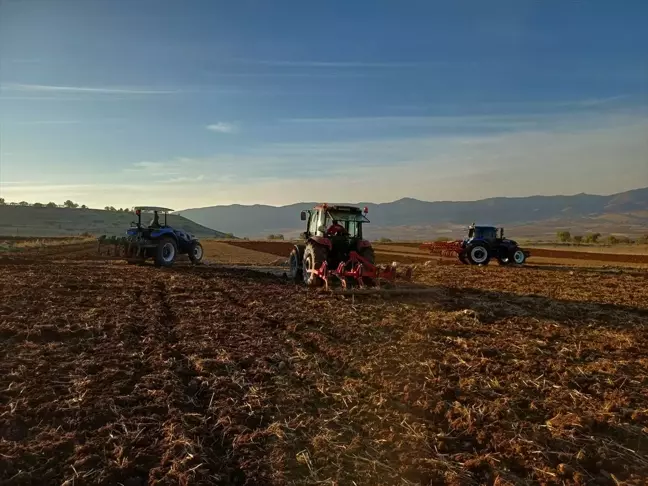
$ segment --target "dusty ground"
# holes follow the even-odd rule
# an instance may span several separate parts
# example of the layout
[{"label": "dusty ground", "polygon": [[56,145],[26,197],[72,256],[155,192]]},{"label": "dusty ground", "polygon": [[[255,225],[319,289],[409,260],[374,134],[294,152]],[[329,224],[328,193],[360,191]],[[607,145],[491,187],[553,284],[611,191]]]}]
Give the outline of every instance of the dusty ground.
[{"label": "dusty ground", "polygon": [[387,298],[334,296],[291,285],[280,278],[244,270],[180,265],[170,270],[130,266],[112,261],[92,261],[94,246],[61,249],[45,248],[0,259],[0,484],[32,484],[174,484],[646,484],[648,473],[648,283],[645,273],[596,274],[592,272],[451,265],[419,266],[415,279],[430,289],[430,294]]}]

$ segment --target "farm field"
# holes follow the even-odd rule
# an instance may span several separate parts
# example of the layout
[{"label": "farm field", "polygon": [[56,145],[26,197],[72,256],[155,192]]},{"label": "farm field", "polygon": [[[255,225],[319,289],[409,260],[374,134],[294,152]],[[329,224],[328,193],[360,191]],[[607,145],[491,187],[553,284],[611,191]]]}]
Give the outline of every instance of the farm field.
[{"label": "farm field", "polygon": [[[648,272],[601,273],[530,266],[521,268],[419,265],[413,277],[430,293],[395,296],[343,296],[296,286],[279,277],[242,268],[183,264],[163,270],[96,257],[94,244],[34,247],[0,258],[0,484],[206,485],[211,484],[438,484],[459,485],[482,484],[646,484],[648,469]],[[207,260],[228,259],[225,263],[271,265],[286,247],[282,242],[205,242]]]},{"label": "farm field", "polygon": [[[627,266],[641,268],[648,268],[648,253],[621,253],[617,254],[609,252],[580,252],[562,249],[530,247],[532,257],[527,264],[533,266],[564,265],[581,267],[600,266]],[[456,258],[440,257],[419,249],[420,243],[379,243],[374,245],[377,263],[390,263],[394,261],[406,264],[419,264],[431,260],[440,260],[448,262],[457,262]],[[230,245],[244,249],[265,252],[286,257],[290,253],[293,243],[286,241],[255,241],[233,240],[220,240]]]}]

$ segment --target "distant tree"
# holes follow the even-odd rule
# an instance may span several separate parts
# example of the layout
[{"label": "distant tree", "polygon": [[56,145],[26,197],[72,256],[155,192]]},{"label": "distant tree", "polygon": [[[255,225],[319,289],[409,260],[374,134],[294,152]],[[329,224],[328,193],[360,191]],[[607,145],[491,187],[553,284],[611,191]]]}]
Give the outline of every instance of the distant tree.
[{"label": "distant tree", "polygon": [[284,240],[284,235],[280,234],[271,234],[266,238],[269,240]]},{"label": "distant tree", "polygon": [[22,201],[18,204],[21,206],[26,207],[30,205],[27,201]]},{"label": "distant tree", "polygon": [[46,204],[46,207],[49,208],[54,208],[58,207],[56,203],[52,202],[50,202]]},{"label": "distant tree", "polygon": [[37,202],[33,204],[33,207],[41,208],[45,206],[43,205],[45,204]]},{"label": "distant tree", "polygon": [[81,204],[81,209],[88,209],[86,205],[84,203],[82,206]]},{"label": "distant tree", "polygon": [[614,245],[619,243],[619,239],[613,235],[611,235],[607,237],[607,241],[609,243],[607,244]]},{"label": "distant tree", "polygon": [[106,211],[110,211],[110,207],[109,206],[105,206],[107,207],[104,207],[105,212]]},{"label": "distant tree", "polygon": [[16,202],[10,202],[9,205],[12,206],[18,206],[18,203]]},{"label": "distant tree", "polygon": [[572,241],[578,245],[580,245],[581,244],[583,240],[583,236],[579,235],[574,235],[572,239],[574,240]]},{"label": "distant tree", "polygon": [[231,239],[235,238],[234,237],[233,233],[226,233],[224,236],[224,238]]},{"label": "distant tree", "polygon": [[70,200],[66,200],[63,204],[63,207],[68,208],[77,208],[80,206],[77,204]]},{"label": "distant tree", "polygon": [[0,205],[6,205],[5,198],[0,198]]},{"label": "distant tree", "polygon": [[641,244],[648,244],[648,234],[646,234],[639,238],[638,238],[637,242]]},{"label": "distant tree", "polygon": [[601,234],[597,232],[590,235],[588,235],[588,238],[591,243],[598,243],[601,236]]},{"label": "distant tree", "polygon": [[559,241],[565,243],[563,242],[567,242],[571,241],[571,235],[569,231],[560,231],[556,233]]},{"label": "distant tree", "polygon": [[390,239],[385,237],[381,237],[378,241],[380,243],[390,243],[393,241]]}]

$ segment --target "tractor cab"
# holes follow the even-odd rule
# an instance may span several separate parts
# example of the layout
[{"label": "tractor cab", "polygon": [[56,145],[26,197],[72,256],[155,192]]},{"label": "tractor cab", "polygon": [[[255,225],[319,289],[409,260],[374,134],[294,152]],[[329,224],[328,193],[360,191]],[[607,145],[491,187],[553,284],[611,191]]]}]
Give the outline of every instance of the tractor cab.
[{"label": "tractor cab", "polygon": [[367,207],[362,212],[359,208],[351,206],[329,206],[324,204],[317,206],[311,210],[301,212],[301,221],[307,221],[306,232],[302,235],[308,238],[315,236],[320,237],[328,237],[332,236],[343,235],[348,239],[362,239],[362,224],[370,222],[366,216],[367,212]]},{"label": "tractor cab", "polygon": [[359,207],[336,205],[331,206],[325,204],[316,206],[313,210],[302,211],[301,219],[307,221],[306,231],[303,235],[306,240],[311,239],[330,242],[330,254],[334,261],[341,261],[347,259],[350,251],[358,249],[359,243],[363,241],[363,224],[369,223],[366,207],[363,212]]},{"label": "tractor cab", "polygon": [[[140,229],[160,229],[168,227],[167,220],[167,214],[173,211],[172,209],[159,207],[139,206],[134,208],[137,221],[131,223],[131,226]],[[152,217],[147,226],[142,225],[142,213],[152,213]],[[164,216],[163,221],[161,221],[160,214],[161,212]]]},{"label": "tractor cab", "polygon": [[475,239],[482,240],[489,242],[494,242],[498,240],[504,239],[504,229],[499,227],[499,238],[498,235],[498,228],[491,226],[477,226],[474,224],[468,228],[468,236],[467,240],[471,240]]}]

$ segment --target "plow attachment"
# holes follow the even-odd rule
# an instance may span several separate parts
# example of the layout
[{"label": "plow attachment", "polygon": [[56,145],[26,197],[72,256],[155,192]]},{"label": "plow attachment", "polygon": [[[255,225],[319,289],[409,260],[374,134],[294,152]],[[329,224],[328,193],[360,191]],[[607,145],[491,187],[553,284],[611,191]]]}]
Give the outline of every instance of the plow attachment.
[{"label": "plow attachment", "polygon": [[373,287],[375,286],[380,287],[381,282],[394,282],[397,278],[409,281],[412,276],[412,271],[409,267],[403,272],[399,274],[396,267],[392,265],[376,265],[361,256],[356,251],[351,251],[348,260],[339,264],[336,269],[329,269],[326,261],[316,270],[310,270],[323,280],[327,291],[329,287],[329,279],[333,277],[339,280],[343,289],[347,289],[351,284],[359,288]]},{"label": "plow attachment", "polygon": [[450,241],[446,242],[440,242],[424,243],[418,248],[424,250],[428,250],[432,254],[436,254],[442,256],[449,257],[453,257],[457,256],[462,253],[463,249],[461,245],[462,241]]},{"label": "plow attachment", "polygon": [[97,253],[104,257],[110,257],[129,260],[133,260],[138,258],[138,245],[133,242],[128,238],[124,237],[107,237],[103,236],[98,239],[98,248]]}]

